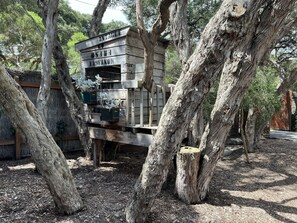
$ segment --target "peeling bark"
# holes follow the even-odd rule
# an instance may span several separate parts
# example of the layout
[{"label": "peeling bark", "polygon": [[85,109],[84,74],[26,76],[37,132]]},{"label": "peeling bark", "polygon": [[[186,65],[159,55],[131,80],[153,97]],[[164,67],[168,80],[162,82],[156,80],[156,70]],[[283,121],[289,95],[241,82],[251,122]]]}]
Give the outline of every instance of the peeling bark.
[{"label": "peeling bark", "polygon": [[87,114],[85,108],[84,110],[84,105],[77,95],[74,87],[72,83],[72,80],[69,74],[69,69],[67,64],[67,60],[64,54],[58,38],[57,36],[55,40],[55,45],[53,53],[55,61],[58,78],[59,82],[70,112],[71,117],[73,120],[78,130],[79,138],[84,150],[87,159],[91,158],[92,141],[89,134],[87,123]]},{"label": "peeling bark", "polygon": [[160,192],[162,184],[166,179],[170,162],[173,156],[177,151],[190,121],[194,115],[194,111],[198,109],[202,104],[214,81],[222,71],[224,63],[230,56],[233,51],[249,34],[255,27],[255,21],[257,21],[258,10],[263,4],[265,0],[254,0],[242,16],[234,16],[233,9],[233,1],[224,1],[221,7],[205,28],[200,41],[194,52],[187,62],[173,92],[164,108],[154,140],[149,149],[147,157],[140,176],[136,183],[133,195],[126,209],[126,218],[128,222],[145,222],[156,195]]},{"label": "peeling bark", "polygon": [[[187,12],[188,0],[179,0],[175,2],[170,6],[170,24],[172,40],[177,51],[181,62],[182,66],[184,66],[189,58],[191,53],[191,44],[188,25]],[[188,137],[187,135],[188,140],[187,145],[192,146],[198,146],[200,142],[201,137],[203,133],[204,127],[203,111],[203,107],[201,107],[197,110],[188,130]]]},{"label": "peeling bark", "polygon": [[285,24],[287,15],[292,11],[295,1],[289,0],[283,1],[279,0],[262,1],[264,7],[259,18],[255,17],[254,23],[255,25],[254,29],[251,29],[244,40],[233,50],[225,64],[222,74],[215,104],[211,114],[211,118],[203,135],[201,143],[199,148],[203,150],[201,163],[198,180],[198,191],[200,200],[204,200],[207,194],[209,188],[209,184],[213,175],[216,165],[224,150],[224,145],[228,134],[234,120],[235,115],[238,111],[245,92],[255,76],[257,66],[259,65],[267,51],[271,48],[273,43],[280,38],[278,30]]},{"label": "peeling bark", "polygon": [[5,113],[6,116],[9,117],[15,128],[19,129],[22,136],[29,148],[36,167],[45,179],[59,212],[65,214],[71,214],[76,212],[83,208],[83,203],[76,189],[73,178],[69,169],[65,158],[62,152],[47,129],[40,115],[35,107],[18,84],[14,81],[1,64],[0,65],[0,105]]},{"label": "peeling bark", "polygon": [[[69,73],[69,68],[67,62],[66,56],[64,55],[62,45],[61,47],[60,41],[58,35],[55,35],[54,42],[53,52],[53,56],[55,61],[56,69],[60,86],[65,97],[66,102],[69,109],[70,114],[77,128],[80,141],[82,145],[87,159],[91,158],[92,141],[90,137],[87,125],[87,115],[85,110],[84,105],[77,95],[70,76]],[[43,5],[39,3],[39,7],[43,10],[42,11],[43,22],[45,22],[47,14]]]},{"label": "peeling bark", "polygon": [[248,111],[246,122],[244,130],[244,135],[246,143],[246,148],[249,153],[251,153],[255,152],[255,135],[256,129],[257,113],[255,112],[253,107],[250,107]]},{"label": "peeling bark", "polygon": [[102,25],[102,19],[105,12],[107,8],[110,3],[110,0],[99,0],[96,7],[95,8],[93,12],[91,23],[90,34],[89,36],[91,37],[95,37],[95,36],[99,35],[100,30]]},{"label": "peeling bark", "polygon": [[54,40],[56,33],[56,28],[58,13],[57,14],[58,8],[59,0],[44,0],[43,3],[43,7],[46,12],[47,16],[45,23],[46,30],[43,41],[42,54],[42,72],[41,81],[39,90],[37,98],[37,108],[43,120],[47,123],[47,107],[50,96],[51,76],[51,63]]},{"label": "peeling bark", "polygon": [[187,61],[191,54],[190,39],[189,31],[187,23],[187,12],[188,0],[177,0],[177,1],[173,3],[170,7],[170,27],[172,39],[175,47],[178,52],[179,57],[182,65],[185,65]]},{"label": "peeling bark", "polygon": [[142,82],[143,87],[150,92],[152,91],[153,82],[154,56],[154,49],[157,43],[157,41],[161,34],[165,29],[169,20],[169,7],[175,0],[160,0],[159,5],[159,15],[154,24],[151,31],[148,31],[145,29],[143,15],[143,6],[141,0],[136,0],[136,15],[138,30],[139,35],[143,43],[144,47],[144,76]]}]

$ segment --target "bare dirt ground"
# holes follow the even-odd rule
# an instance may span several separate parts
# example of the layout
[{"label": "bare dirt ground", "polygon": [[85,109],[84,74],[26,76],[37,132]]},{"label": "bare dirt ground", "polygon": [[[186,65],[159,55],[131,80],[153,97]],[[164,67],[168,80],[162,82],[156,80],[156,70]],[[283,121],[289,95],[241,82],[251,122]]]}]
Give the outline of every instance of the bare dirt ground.
[{"label": "bare dirt ground", "polygon": [[[148,222],[165,223],[224,222],[235,222],[239,223],[248,222],[297,222],[297,142],[273,139],[263,140],[256,153],[250,154],[251,164],[247,164],[242,150],[238,150],[220,161],[211,185],[208,199],[204,203],[196,205],[187,205],[179,201],[174,195],[171,185],[163,190],[156,200],[150,216]],[[102,223],[109,222],[116,223],[125,221],[124,210],[142,166],[143,156],[131,152],[131,154],[120,154],[115,161],[103,163],[101,167],[94,169],[91,164],[82,162],[78,159],[67,159],[74,175],[76,184],[85,204],[84,210],[71,216],[62,216],[58,215],[44,181],[40,175],[34,171],[34,166],[29,159],[18,161],[0,161],[0,222],[56,222],[67,223],[94,222]]]}]

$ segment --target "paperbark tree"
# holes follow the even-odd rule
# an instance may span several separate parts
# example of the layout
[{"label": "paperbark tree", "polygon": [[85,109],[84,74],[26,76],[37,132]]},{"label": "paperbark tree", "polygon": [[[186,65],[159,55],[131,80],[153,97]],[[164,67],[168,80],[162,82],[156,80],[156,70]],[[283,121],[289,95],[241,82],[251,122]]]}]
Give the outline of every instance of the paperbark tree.
[{"label": "paperbark tree", "polygon": [[49,132],[40,115],[35,107],[20,87],[6,71],[4,67],[0,63],[0,105],[13,124],[15,128],[19,129],[25,142],[29,146],[32,157],[39,171],[45,179],[55,203],[60,213],[67,214],[71,214],[83,208],[83,204],[75,186],[73,178],[67,164],[65,157]]},{"label": "paperbark tree", "polygon": [[143,43],[144,49],[144,76],[142,82],[143,87],[150,92],[152,91],[153,82],[154,58],[154,49],[157,43],[157,41],[161,34],[165,29],[169,20],[170,13],[169,12],[169,7],[175,0],[159,0],[159,14],[153,26],[151,31],[147,31],[144,25],[142,0],[136,0],[136,14],[138,30],[141,39]]},{"label": "paperbark tree", "polygon": [[51,71],[52,51],[54,43],[54,39],[56,34],[56,27],[58,14],[57,12],[58,8],[59,0],[45,0],[43,1],[39,0],[40,4],[42,4],[45,11],[47,15],[45,22],[46,31],[44,37],[42,51],[42,70],[41,74],[42,74],[40,86],[37,98],[37,108],[43,119],[46,124],[47,118],[47,106],[49,99],[50,95],[51,77]]},{"label": "paperbark tree", "polygon": [[200,200],[204,200],[207,194],[209,188],[209,184],[214,172],[217,162],[220,158],[223,152],[226,139],[234,120],[234,118],[239,109],[244,94],[254,77],[258,66],[267,52],[275,41],[279,39],[279,31],[286,23],[286,18],[293,8],[295,1],[291,0],[272,0],[266,1],[254,22],[255,26],[246,36],[243,41],[234,48],[225,63],[223,71],[221,76],[220,83],[215,104],[211,114],[211,118],[202,137],[199,149],[202,149],[202,157],[198,179],[198,195]]},{"label": "paperbark tree", "polygon": [[93,12],[91,23],[90,33],[90,37],[95,37],[93,36],[99,35],[100,29],[101,29],[102,21],[103,16],[107,8],[110,3],[110,0],[99,0],[96,7],[95,8]]},{"label": "paperbark tree", "polygon": [[188,0],[178,0],[170,5],[170,29],[171,33],[172,41],[177,51],[182,65],[185,65],[187,61],[191,54],[191,44],[188,25],[187,12]]},{"label": "paperbark tree", "polygon": [[[267,125],[273,114],[274,109],[269,109],[270,112],[262,112],[262,110],[267,111],[268,108],[262,107],[266,104],[262,103],[260,108],[255,109],[252,105],[249,105],[249,111],[246,120],[242,120],[244,121],[245,128],[243,132],[242,136],[245,140],[247,142],[246,146],[246,150],[253,153],[256,147],[257,149],[257,145],[263,133],[263,131]],[[286,75],[280,75],[282,80],[278,87],[276,88],[273,94],[275,99],[276,100],[286,93],[296,84],[297,80],[297,67],[295,67]],[[256,110],[252,113],[251,110]]]},{"label": "paperbark tree", "polygon": [[[77,127],[79,138],[85,153],[87,159],[91,159],[91,152],[92,142],[89,133],[87,125],[87,114],[85,108],[84,110],[84,105],[77,95],[70,76],[69,72],[69,68],[67,63],[67,59],[63,51],[58,35],[55,35],[54,41],[53,54],[54,59],[59,82],[70,112],[71,117]],[[43,21],[45,23],[47,16],[47,11],[43,4],[39,1],[39,6],[41,10]]]},{"label": "paperbark tree", "polygon": [[[171,33],[172,41],[178,53],[182,66],[185,65],[191,54],[191,44],[188,25],[187,12],[188,0],[178,0],[170,5],[170,29]],[[203,105],[194,113],[196,113],[193,119],[190,124],[188,131],[188,137],[187,135],[188,140],[187,144],[191,146],[198,146],[200,142],[201,137],[203,133],[204,128]]]},{"label": "paperbark tree", "polygon": [[133,195],[126,209],[126,218],[128,222],[144,222],[156,196],[160,191],[162,185],[166,178],[168,172],[168,168],[173,155],[175,154],[183,138],[185,131],[194,115],[195,110],[201,106],[214,81],[223,69],[224,61],[228,59],[234,49],[248,36],[250,32],[256,28],[256,23],[259,10],[264,4],[265,0],[238,1],[232,0],[228,0],[223,2],[221,7],[205,28],[200,41],[192,55],[187,62],[173,92],[164,108],[154,140],[149,149],[141,174],[136,183]]}]

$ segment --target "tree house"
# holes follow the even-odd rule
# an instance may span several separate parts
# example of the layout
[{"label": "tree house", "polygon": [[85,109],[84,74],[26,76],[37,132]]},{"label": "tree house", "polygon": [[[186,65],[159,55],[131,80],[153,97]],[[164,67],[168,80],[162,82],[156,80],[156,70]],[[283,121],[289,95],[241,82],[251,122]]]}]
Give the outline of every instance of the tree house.
[{"label": "tree house", "polygon": [[[91,112],[90,117],[90,133],[93,138],[137,145],[148,146],[151,140],[143,139],[135,134],[149,133],[151,138],[150,130],[156,129],[163,108],[166,102],[166,88],[164,83],[165,71],[165,51],[169,41],[160,38],[155,48],[153,77],[156,88],[152,94],[142,87],[142,79],[144,75],[144,52],[143,45],[136,28],[132,27],[125,27],[95,37],[78,43],[75,46],[76,50],[80,52],[81,60],[81,73],[87,79],[95,80],[95,76],[99,74],[102,79],[102,81],[97,92],[97,105],[89,106]],[[100,107],[104,107],[104,96],[108,96],[109,100],[115,100],[120,101],[119,110],[119,119],[114,121],[110,120],[106,120],[105,115]],[[130,136],[131,131],[133,135]]]}]

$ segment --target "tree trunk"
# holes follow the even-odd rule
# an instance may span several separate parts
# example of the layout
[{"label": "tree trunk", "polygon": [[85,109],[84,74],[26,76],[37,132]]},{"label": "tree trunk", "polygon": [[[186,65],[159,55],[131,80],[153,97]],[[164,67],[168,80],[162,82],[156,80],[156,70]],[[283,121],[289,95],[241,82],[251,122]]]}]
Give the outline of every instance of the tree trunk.
[{"label": "tree trunk", "polygon": [[95,37],[95,36],[99,35],[100,30],[102,25],[102,19],[105,12],[110,2],[110,0],[99,0],[96,7],[95,8],[93,12],[91,23],[90,34],[89,36],[91,37]]},{"label": "tree trunk", "polygon": [[23,138],[29,147],[33,159],[38,169],[46,181],[56,206],[61,213],[70,214],[82,209],[83,205],[82,201],[76,189],[73,178],[67,164],[65,157],[49,132],[37,110],[18,84],[11,78],[2,65],[1,64],[0,71],[1,76],[0,81],[0,100],[2,108],[13,124],[15,128],[18,128]]},{"label": "tree trunk", "polygon": [[261,138],[265,133],[264,134],[264,130],[268,128],[268,129],[270,128],[266,126],[269,126],[269,121],[262,123],[264,122],[259,123],[259,120],[261,115],[259,114],[258,113],[257,122],[256,120],[257,124],[255,134],[255,138],[254,145],[256,149],[258,146],[258,144]]},{"label": "tree trunk", "polygon": [[91,155],[92,141],[89,134],[87,123],[87,116],[85,108],[84,110],[84,105],[77,95],[74,87],[72,83],[72,80],[69,74],[69,69],[67,64],[67,60],[64,54],[59,40],[57,36],[56,36],[54,44],[54,48],[53,53],[55,61],[58,78],[62,91],[64,95],[72,118],[78,130],[80,141],[84,149],[85,154],[87,159],[90,159]]},{"label": "tree trunk", "polygon": [[[84,105],[77,95],[74,87],[72,83],[72,80],[69,74],[69,70],[66,57],[63,52],[62,46],[61,46],[58,35],[55,35],[54,42],[53,52],[53,56],[55,61],[56,69],[60,85],[69,109],[70,114],[77,128],[79,137],[87,159],[91,158],[92,141],[90,137],[87,125],[87,115],[85,110]],[[39,0],[39,6],[42,11],[43,22],[45,23],[47,17],[47,13],[43,4]]]},{"label": "tree trunk", "polygon": [[238,111],[244,94],[253,79],[258,65],[267,51],[271,48],[273,43],[280,37],[278,31],[286,21],[286,17],[293,8],[294,1],[290,0],[283,1],[279,0],[272,0],[263,9],[262,13],[259,14],[259,18],[255,17],[255,28],[250,30],[245,38],[230,55],[225,64],[224,69],[222,74],[215,104],[211,114],[210,122],[207,126],[205,131],[199,148],[202,149],[202,157],[198,180],[198,191],[200,200],[204,200],[207,194],[210,182],[214,172],[217,163],[223,153],[225,141],[234,120],[235,115]]},{"label": "tree trunk", "polygon": [[241,137],[243,142],[244,150],[247,162],[248,163],[250,163],[248,152],[248,143],[247,138],[245,134],[245,128],[246,120],[246,116],[243,108],[241,108],[241,112],[240,129]]},{"label": "tree trunk", "polygon": [[[189,58],[191,53],[191,44],[188,25],[187,12],[188,0],[179,0],[175,2],[170,6],[170,29],[173,43],[178,53],[182,66],[184,66]],[[188,140],[187,145],[192,146],[198,146],[200,142],[202,134],[203,134],[204,126],[203,107],[201,106],[197,111],[192,121],[188,130]]]},{"label": "tree trunk", "polygon": [[232,51],[251,31],[255,26],[256,16],[260,7],[266,1],[262,0],[253,0],[247,9],[238,1],[231,1],[224,1],[221,7],[206,27],[203,33],[200,41],[195,51],[186,64],[174,90],[164,108],[154,140],[149,149],[145,164],[143,166],[142,172],[135,185],[135,190],[126,210],[126,218],[128,222],[144,222],[156,196],[160,191],[162,185],[166,178],[170,162],[173,156],[176,152],[183,138],[185,131],[194,115],[194,111],[201,106],[214,81],[222,70],[224,62],[230,56]]},{"label": "tree trunk", "polygon": [[196,112],[190,124],[190,126],[188,130],[188,145],[191,146],[199,146],[204,129],[204,121],[203,110],[203,106],[200,106],[198,110]]},{"label": "tree trunk", "polygon": [[248,113],[244,130],[247,144],[247,150],[250,154],[251,153],[255,152],[255,133],[256,129],[257,113],[255,112],[253,107],[249,107]]},{"label": "tree trunk", "polygon": [[159,15],[154,23],[151,31],[148,31],[145,29],[143,17],[143,6],[141,0],[136,0],[136,16],[139,35],[142,41],[144,48],[144,63],[145,67],[144,72],[144,76],[142,82],[143,87],[150,92],[152,91],[153,82],[154,82],[153,78],[154,60],[154,49],[157,43],[157,41],[161,34],[165,29],[169,20],[169,8],[172,3],[177,0],[159,0]]},{"label": "tree trunk", "polygon": [[51,64],[53,45],[54,38],[56,34],[56,25],[57,21],[58,13],[57,14],[58,8],[59,0],[49,0],[44,2],[44,10],[46,11],[47,17],[45,22],[46,30],[44,37],[43,43],[42,54],[42,70],[41,74],[42,74],[40,86],[37,98],[37,108],[41,116],[45,123],[47,123],[47,115],[48,111],[47,107],[50,95],[51,77]]},{"label": "tree trunk", "polygon": [[295,104],[296,109],[297,107],[297,92],[294,91],[292,94],[293,96],[293,100]]},{"label": "tree trunk", "polygon": [[178,52],[180,60],[182,65],[185,65],[187,61],[191,54],[190,39],[189,31],[188,26],[187,12],[188,0],[177,0],[177,1],[173,3],[170,7],[170,27],[172,39],[175,47]]},{"label": "tree trunk", "polygon": [[175,189],[179,198],[184,202],[188,204],[194,204],[198,202],[197,189],[197,179],[199,167],[199,163],[201,152],[198,148],[192,147],[182,147],[180,151],[180,152],[177,153],[177,174],[176,178]]}]

